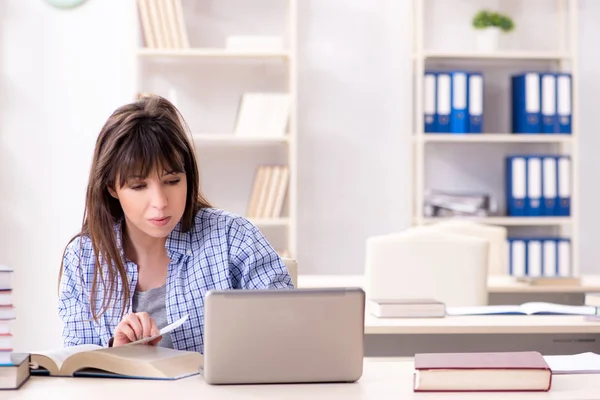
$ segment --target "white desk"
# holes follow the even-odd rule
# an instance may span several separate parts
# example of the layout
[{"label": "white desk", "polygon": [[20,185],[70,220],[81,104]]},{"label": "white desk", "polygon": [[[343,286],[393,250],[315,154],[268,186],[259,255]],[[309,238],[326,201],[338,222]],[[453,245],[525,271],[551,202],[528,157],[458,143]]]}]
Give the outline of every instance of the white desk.
[{"label": "white desk", "polygon": [[600,322],[591,322],[580,316],[512,316],[507,315],[487,316],[451,316],[443,318],[378,318],[366,313],[365,318],[365,334],[417,334],[421,335],[430,334],[550,334],[600,334]]},{"label": "white desk", "polygon": [[[426,351],[489,351],[536,350],[544,354],[572,354],[589,351],[600,351],[600,322],[590,322],[579,316],[470,316],[423,319],[393,318],[378,318],[366,313],[365,318],[365,355],[379,357],[412,356],[416,353]],[[298,287],[364,287],[364,277],[359,275],[331,276],[299,275],[298,280]],[[494,290],[508,292],[518,290],[539,290],[540,288],[518,283],[510,284],[509,279],[490,279]]]},{"label": "white desk", "polygon": [[253,399],[342,399],[346,400],[359,399],[363,400],[408,399],[522,399],[590,399],[599,397],[598,375],[557,375],[553,377],[552,389],[548,392],[484,393],[414,393],[412,389],[413,361],[386,361],[365,359],[363,375],[358,382],[346,384],[312,384],[213,386],[206,384],[201,376],[195,376],[176,381],[158,381],[111,379],[33,377],[18,391],[0,392],[0,397],[4,400],[47,399],[76,400],[137,399],[144,400],[161,399],[200,399],[204,400],[219,399],[236,400]]},{"label": "white desk", "polygon": [[[600,292],[600,275],[589,275],[581,277],[581,285],[571,286],[537,286],[518,281],[514,278],[509,276],[489,276],[488,281],[489,304],[520,304],[527,301],[547,301],[566,304],[583,304],[585,293],[594,292]],[[364,275],[306,275],[300,274],[298,278],[298,287],[334,287],[351,286],[364,288]]]},{"label": "white desk", "polygon": [[[590,275],[581,277],[581,285],[549,286],[537,286],[518,281],[514,278],[509,276],[492,276],[488,277],[488,293],[545,293],[549,292],[558,293],[577,293],[600,292],[600,275]],[[364,275],[312,275],[300,274],[298,277],[298,287],[341,287],[345,286],[364,287]]]}]

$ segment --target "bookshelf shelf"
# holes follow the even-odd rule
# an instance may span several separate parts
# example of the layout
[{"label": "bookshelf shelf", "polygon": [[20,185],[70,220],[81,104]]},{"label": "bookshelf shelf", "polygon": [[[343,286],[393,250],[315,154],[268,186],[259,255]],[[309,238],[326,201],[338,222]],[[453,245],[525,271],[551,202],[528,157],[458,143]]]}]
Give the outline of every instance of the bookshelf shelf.
[{"label": "bookshelf shelf", "polygon": [[271,219],[249,219],[249,221],[259,227],[281,227],[289,225],[289,221],[290,222],[288,218],[273,218]]},{"label": "bookshelf shelf", "polygon": [[[472,60],[528,60],[567,61],[571,59],[570,53],[565,52],[549,52],[527,51],[500,51],[492,53],[464,52],[440,51],[424,51],[422,55],[424,59],[449,59]],[[414,57],[415,59],[419,58],[419,54],[415,53]]]},{"label": "bookshelf shelf", "polygon": [[196,144],[211,145],[258,145],[281,144],[286,144],[290,141],[288,135],[281,137],[242,137],[231,134],[223,134],[217,133],[213,134],[208,133],[204,134],[195,134],[191,136]]},{"label": "bookshelf shelf", "polygon": [[[453,217],[457,219],[460,218],[462,219],[484,223],[492,225],[511,226],[552,226],[571,225],[573,222],[572,218],[568,217]],[[431,218],[423,218],[421,223],[428,224],[449,220],[451,218],[437,217]],[[415,217],[415,221],[420,220]]]},{"label": "bookshelf shelf", "polygon": [[297,178],[297,29],[297,0],[284,0],[268,7],[263,4],[231,7],[216,1],[208,7],[199,7],[186,0],[137,0],[136,20],[138,47],[132,50],[136,63],[136,93],[153,92],[171,100],[181,111],[192,132],[191,138],[199,154],[204,147],[212,148],[199,157],[203,188],[210,201],[229,211],[245,217],[259,228],[275,228],[263,231],[266,238],[282,256],[296,258]]},{"label": "bookshelf shelf", "polygon": [[244,51],[213,48],[199,48],[177,49],[158,49],[140,48],[137,52],[138,57],[154,57],[187,58],[191,57],[206,58],[260,58],[289,60],[291,53],[283,51]]},{"label": "bookshelf shelf", "polygon": [[571,135],[549,134],[495,134],[433,134],[415,135],[416,140],[421,140],[424,142],[447,143],[570,143],[573,139]]},{"label": "bookshelf shelf", "polygon": [[[502,208],[507,207],[502,197],[506,195],[506,173],[505,156],[516,154],[545,154],[570,156],[570,171],[565,180],[570,186],[570,216],[526,217],[495,216],[485,217],[453,217],[494,225],[510,227],[509,235],[530,237],[547,235],[570,238],[571,273],[576,276],[580,275],[579,248],[579,176],[578,27],[578,11],[580,4],[577,0],[550,2],[545,6],[527,8],[503,3],[499,8],[523,22],[519,26],[528,26],[542,8],[553,16],[547,21],[537,20],[538,30],[543,26],[554,35],[539,45],[540,50],[521,50],[518,46],[537,46],[539,42],[520,40],[526,36],[510,38],[512,49],[500,49],[489,52],[472,51],[468,48],[477,41],[466,30],[452,42],[452,46],[466,44],[464,49],[443,49],[451,42],[434,33],[452,28],[443,26],[436,30],[436,24],[442,23],[444,10],[433,9],[431,0],[412,0],[413,23],[412,74],[413,78],[412,135],[412,225],[422,225],[445,221],[450,218],[433,216],[437,209],[426,203],[428,191],[486,194],[492,196]],[[522,134],[502,133],[512,131],[512,105],[511,76],[533,69],[542,72],[554,73],[567,72],[571,74],[571,134]],[[482,103],[483,123],[482,134],[425,133],[425,108],[430,113],[440,102],[425,96],[425,88],[431,89],[431,80],[424,79],[426,71],[454,71],[481,72],[483,92]],[[475,14],[479,8],[475,1],[456,12]],[[520,30],[518,24],[514,35],[527,35],[526,30]],[[461,101],[452,96],[448,102]],[[472,144],[483,144],[488,146],[476,147]]]}]

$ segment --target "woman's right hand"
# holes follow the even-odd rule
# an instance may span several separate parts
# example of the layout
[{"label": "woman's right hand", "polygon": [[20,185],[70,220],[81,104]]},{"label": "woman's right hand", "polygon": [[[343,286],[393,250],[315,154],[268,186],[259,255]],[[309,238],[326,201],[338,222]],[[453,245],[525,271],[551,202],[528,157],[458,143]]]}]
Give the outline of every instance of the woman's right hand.
[{"label": "woman's right hand", "polygon": [[[137,313],[131,313],[125,316],[121,322],[117,326],[114,333],[113,347],[124,345],[138,340],[156,335],[160,333],[154,320],[149,315],[147,312],[141,312]],[[156,346],[162,338],[162,336],[161,336],[145,344]]]}]

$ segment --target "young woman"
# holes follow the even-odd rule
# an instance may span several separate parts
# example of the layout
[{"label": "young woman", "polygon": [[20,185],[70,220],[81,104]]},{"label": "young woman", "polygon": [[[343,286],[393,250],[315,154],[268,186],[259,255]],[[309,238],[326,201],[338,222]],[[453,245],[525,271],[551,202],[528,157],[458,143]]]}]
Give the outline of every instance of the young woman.
[{"label": "young woman", "polygon": [[160,328],[189,314],[187,321],[180,327],[150,343],[182,350],[203,352],[203,304],[205,292],[212,289],[238,289],[293,288],[291,279],[283,262],[258,229],[244,218],[211,207],[201,194],[195,152],[187,134],[186,124],[177,109],[168,101],[158,96],[143,96],[135,102],[119,108],[110,117],[102,129],[97,140],[87,189],[85,211],[81,231],[66,246],[62,262],[59,290],[59,314],[64,324],[63,339],[65,346],[88,344],[118,346],[159,333]]}]

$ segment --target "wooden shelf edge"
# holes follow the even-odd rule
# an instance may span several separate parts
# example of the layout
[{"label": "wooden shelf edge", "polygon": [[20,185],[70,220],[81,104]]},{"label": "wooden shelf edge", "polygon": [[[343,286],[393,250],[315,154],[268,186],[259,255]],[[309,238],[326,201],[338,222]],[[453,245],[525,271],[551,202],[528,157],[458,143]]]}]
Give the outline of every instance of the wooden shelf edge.
[{"label": "wooden shelf edge", "polygon": [[430,133],[413,134],[414,140],[432,143],[569,143],[573,141],[573,135],[569,134],[512,134],[508,133],[472,134]]},{"label": "wooden shelf edge", "polygon": [[[476,52],[444,51],[438,51],[432,50],[422,52],[421,55],[424,59],[462,59],[467,60],[471,59],[480,60],[504,60],[557,61],[571,59],[571,55],[567,52],[543,51],[530,51],[518,50],[510,51],[510,50],[491,53]],[[420,54],[414,54],[412,58],[417,58]]]},{"label": "wooden shelf edge", "polygon": [[193,134],[192,138],[195,143],[197,143],[228,144],[256,144],[289,143],[289,134],[282,137],[259,137],[261,136],[249,137],[237,136],[233,134]]},{"label": "wooden shelf edge", "polygon": [[421,221],[426,224],[428,224],[452,220],[464,220],[494,225],[515,226],[553,226],[568,225],[573,223],[572,217],[554,217],[550,216],[546,217],[495,217],[432,217],[414,218],[414,221]]},{"label": "wooden shelf edge", "polygon": [[169,49],[139,48],[137,51],[137,55],[143,57],[190,57],[223,58],[277,58],[286,59],[290,58],[290,53],[287,51],[247,51],[233,50],[222,48],[193,48]]}]

